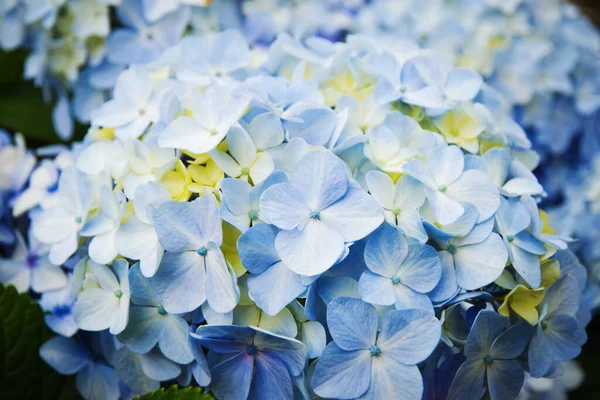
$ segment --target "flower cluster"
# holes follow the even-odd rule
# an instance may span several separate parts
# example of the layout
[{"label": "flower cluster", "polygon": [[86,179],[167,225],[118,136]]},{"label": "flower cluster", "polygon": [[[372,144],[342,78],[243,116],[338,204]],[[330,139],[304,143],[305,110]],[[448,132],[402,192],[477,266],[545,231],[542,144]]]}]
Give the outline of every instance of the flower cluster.
[{"label": "flower cluster", "polygon": [[[76,376],[78,390],[85,399],[118,399],[157,390],[163,381],[203,386],[219,399],[274,398],[391,398],[510,399],[534,389],[538,380],[556,378],[580,352],[598,295],[586,269],[567,247],[572,238],[556,234],[540,204],[547,192],[532,172],[540,158],[513,112],[516,105],[535,103],[534,97],[519,101],[496,85],[502,65],[487,71],[445,53],[427,30],[414,37],[373,24],[376,30],[332,42],[342,32],[360,29],[370,15],[396,28],[396,17],[424,11],[422,6],[385,12],[393,3],[375,2],[359,12],[358,4],[323,5],[334,24],[320,19],[310,26],[275,15],[267,2],[242,2],[240,29],[181,37],[190,21],[180,24],[173,15],[190,12],[184,2],[145,2],[124,0],[116,12],[126,26],[108,35],[97,78],[107,78],[96,102],[84,102],[92,125],[82,143],[42,149],[38,164],[21,142],[0,141],[0,154],[11,162],[0,165],[0,184],[13,217],[31,220],[25,236],[17,232],[12,259],[0,260],[0,281],[39,295],[47,325],[58,334],[41,347],[40,356],[59,373]],[[528,9],[530,1],[513,1],[514,8],[489,0],[478,5],[480,26],[507,34],[493,22]],[[462,48],[452,53],[468,59],[466,50],[491,62],[497,58],[461,36]],[[298,16],[315,12],[307,6],[288,6],[285,15]],[[592,177],[586,206],[598,204],[598,193]],[[476,33],[489,45],[495,34]],[[415,38],[438,50],[423,49]],[[460,22],[451,12],[439,14]]]},{"label": "flower cluster", "polygon": [[0,49],[9,51],[23,46],[30,50],[24,69],[24,76],[43,88],[47,97],[52,91],[56,98],[53,115],[53,121],[57,134],[63,139],[71,138],[73,130],[73,115],[81,122],[89,122],[89,112],[105,102],[118,74],[128,65],[152,61],[164,50],[178,41],[190,26],[192,30],[202,29],[206,6],[211,0],[176,0],[170,1],[150,0],[7,0],[0,3]]}]

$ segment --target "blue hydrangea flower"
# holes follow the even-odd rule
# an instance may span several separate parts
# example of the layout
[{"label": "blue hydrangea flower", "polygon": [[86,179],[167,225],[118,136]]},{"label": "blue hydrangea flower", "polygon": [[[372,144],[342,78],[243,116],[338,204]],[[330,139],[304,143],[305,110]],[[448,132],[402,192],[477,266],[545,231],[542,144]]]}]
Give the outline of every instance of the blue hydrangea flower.
[{"label": "blue hydrangea flower", "polygon": [[384,224],[371,234],[367,242],[364,255],[366,264],[369,270],[362,274],[359,281],[359,292],[363,300],[373,304],[389,306],[393,304],[398,309],[421,309],[433,313],[432,303],[426,293],[434,289],[440,280],[441,272],[441,262],[435,249],[428,245],[424,245],[414,240],[407,240],[401,232],[388,224]]},{"label": "blue hydrangea flower", "polygon": [[408,236],[418,240],[422,243],[426,242],[428,238],[427,232],[424,229],[419,209],[423,204],[425,200],[425,193],[423,185],[414,179],[408,176],[403,176],[399,178],[395,184],[389,175],[378,171],[369,171],[366,176],[366,182],[370,193],[384,209],[385,220],[390,224],[396,226]]},{"label": "blue hydrangea flower", "polygon": [[61,289],[67,284],[67,279],[63,270],[59,267],[49,262],[48,257],[49,246],[45,246],[38,242],[32,234],[29,240],[29,249],[22,236],[17,231],[16,235],[16,246],[10,259],[0,259],[0,282],[5,285],[13,285],[20,292],[26,292],[30,289],[38,293]]},{"label": "blue hydrangea flower", "polygon": [[333,341],[328,344],[318,361],[311,383],[312,388],[317,395],[324,398],[363,399],[397,398],[408,399],[420,399],[423,392],[422,376],[416,364],[424,360],[433,352],[439,341],[441,331],[439,321],[431,314],[422,310],[409,309],[388,312],[380,320],[374,307],[358,299],[346,297],[340,297],[329,304],[327,312],[328,325]]},{"label": "blue hydrangea flower", "polygon": [[517,159],[513,159],[510,150],[496,147],[491,149],[480,157],[469,155],[466,159],[470,169],[478,169],[486,172],[500,189],[501,194],[508,197],[517,197],[523,195],[539,195],[543,193],[543,189],[534,174],[521,162]]},{"label": "blue hydrangea flower", "polygon": [[244,232],[257,223],[261,222],[260,201],[260,197],[264,191],[274,184],[287,182],[288,178],[282,171],[275,171],[269,177],[259,184],[252,186],[247,182],[241,179],[236,179],[226,178],[221,181],[222,201],[220,212],[223,219],[236,227],[239,231]]},{"label": "blue hydrangea flower", "polygon": [[59,336],[55,336],[43,344],[40,348],[39,352],[41,358],[55,370],[61,374],[66,375],[70,375],[77,374],[76,379],[76,385],[79,392],[85,399],[92,400],[116,400],[120,397],[119,388],[119,377],[113,368],[96,356],[81,343],[77,340],[73,338],[67,338]]},{"label": "blue hydrangea flower", "polygon": [[480,224],[475,225],[469,233],[463,236],[451,238],[439,238],[435,239],[441,249],[439,255],[442,262],[442,277],[438,285],[430,294],[433,301],[438,302],[446,300],[453,296],[461,288],[469,290],[475,290],[490,284],[500,276],[506,265],[508,258],[508,251],[500,236],[493,232],[493,220],[491,219]]},{"label": "blue hydrangea flower", "polygon": [[150,216],[162,246],[166,251],[157,272],[150,281],[167,312],[176,314],[192,311],[206,301],[215,312],[223,313],[231,311],[239,301],[239,291],[235,274],[227,262],[220,247],[223,241],[221,221],[216,198],[211,194],[207,194],[189,203],[170,201],[151,208]]},{"label": "blue hydrangea flower", "polygon": [[152,23],[147,22],[144,18],[142,0],[123,0],[122,4],[117,9],[117,14],[124,27],[112,31],[106,42],[106,51],[108,59],[113,63],[126,65],[137,64],[145,64],[155,60],[166,47],[174,45],[181,37],[189,21],[189,9],[182,7]]},{"label": "blue hydrangea flower", "polygon": [[580,290],[576,279],[570,275],[566,275],[557,281],[547,290],[543,302],[537,307],[540,311],[540,317],[529,346],[528,357],[530,374],[534,377],[541,377],[547,375],[554,368],[554,363],[571,360],[578,356],[581,350],[581,346],[586,342],[587,338],[585,330],[576,319],[576,314],[579,308]]},{"label": "blue hydrangea flower", "polygon": [[466,399],[480,399],[486,388],[492,400],[514,399],[519,393],[523,385],[525,371],[521,361],[517,359],[525,349],[531,337],[531,328],[529,324],[523,321],[509,327],[509,319],[494,312],[484,310],[478,314],[465,343],[464,352],[466,359],[457,372],[449,391],[447,399],[451,400]]},{"label": "blue hydrangea flower", "polygon": [[237,400],[244,400],[250,397],[289,399],[293,397],[292,377],[300,375],[303,371],[306,361],[307,349],[300,341],[275,334],[256,327],[224,326],[216,326],[199,326],[195,333],[190,333],[192,345],[197,348],[196,352],[202,353],[200,346],[206,348],[216,355],[217,362],[211,369],[212,380],[209,388],[217,398]]},{"label": "blue hydrangea flower", "polygon": [[75,321],[80,329],[91,331],[100,331],[108,329],[113,336],[123,331],[127,324],[129,315],[130,293],[128,274],[129,265],[124,259],[115,259],[111,267],[90,262],[91,274],[86,273],[83,282],[83,289],[78,295],[73,311]]},{"label": "blue hydrangea flower", "polygon": [[149,182],[140,185],[136,188],[133,200],[134,215],[119,227],[115,237],[115,246],[117,251],[123,256],[131,259],[140,261],[140,268],[144,276],[150,277],[155,274],[164,254],[164,250],[160,244],[154,227],[147,212],[147,207],[151,205],[156,206],[172,199],[166,188],[154,182]]},{"label": "blue hydrangea flower", "polygon": [[363,238],[380,225],[384,218],[382,209],[373,198],[352,183],[348,178],[344,163],[332,153],[328,151],[313,151],[304,156],[295,167],[290,178],[290,182],[273,185],[262,194],[260,202],[263,219],[281,229],[275,240],[275,247],[283,262],[293,271],[301,275],[313,276],[328,270],[340,257],[344,251],[346,242],[352,242]]},{"label": "blue hydrangea flower", "polygon": [[547,251],[543,243],[535,238],[532,234],[527,231],[531,224],[531,215],[521,200],[507,200],[503,198],[495,218],[498,231],[502,236],[507,248],[509,249],[509,255],[512,265],[522,278],[533,288],[539,287],[541,283],[541,277],[540,256],[544,255]]},{"label": "blue hydrangea flower", "polygon": [[391,54],[385,53],[381,55],[371,57],[368,68],[371,73],[380,78],[374,89],[374,95],[379,102],[384,103],[400,100],[408,104],[436,109],[442,108],[444,104],[444,95],[437,82],[431,82],[431,70],[436,69],[435,65],[438,61],[433,57],[426,55],[420,55],[410,58],[402,64]]},{"label": "blue hydrangea flower", "polygon": [[448,224],[456,221],[465,211],[463,204],[468,202],[476,207],[479,214],[478,221],[482,222],[493,216],[499,205],[500,198],[498,189],[487,174],[478,170],[465,170],[465,160],[462,152],[458,146],[449,146],[436,148],[428,155],[426,161],[414,160],[404,165],[404,172],[423,183],[426,187],[425,192],[436,219],[442,224]]},{"label": "blue hydrangea flower", "polygon": [[178,67],[176,73],[179,79],[204,87],[214,82],[226,84],[229,76],[249,65],[251,59],[247,41],[237,30],[228,29],[218,33],[188,36],[182,39],[179,45],[181,51],[185,56],[182,63]]},{"label": "blue hydrangea flower", "polygon": [[378,167],[386,172],[399,173],[404,173],[404,167],[406,163],[414,159],[423,157],[436,147],[445,144],[441,136],[433,132],[423,129],[416,120],[397,111],[391,111],[385,118],[383,123],[370,129],[367,134],[367,142],[364,148],[364,155]]},{"label": "blue hydrangea flower", "polygon": [[187,364],[194,360],[187,340],[188,332],[188,324],[182,317],[167,313],[162,305],[162,298],[156,292],[150,281],[142,275],[139,265],[135,264],[129,271],[129,278],[132,304],[130,309],[128,326],[118,336],[119,341],[127,346],[127,348],[136,353],[145,354],[157,345],[161,352],[169,359],[179,364]]},{"label": "blue hydrangea flower", "polygon": [[61,265],[77,250],[80,231],[86,222],[91,205],[92,197],[83,175],[76,168],[71,166],[61,172],[58,185],[58,201],[54,206],[43,211],[33,222],[33,233],[40,242],[51,245],[49,256],[50,262],[56,265]]},{"label": "blue hydrangea flower", "polygon": [[277,228],[266,224],[259,224],[246,231],[238,240],[238,251],[243,265],[250,273],[247,279],[248,290],[257,305],[268,315],[276,315],[287,305],[304,292],[313,279],[306,278],[291,271],[280,258],[275,248],[276,237],[278,233]]},{"label": "blue hydrangea flower", "polygon": [[269,153],[266,151],[283,143],[284,137],[284,132],[278,121],[273,124],[261,116],[270,116],[267,114],[261,114],[252,120],[246,129],[241,125],[231,127],[226,137],[229,154],[217,149],[210,152],[210,156],[229,177],[234,178],[241,177],[246,180],[250,179],[255,184],[261,183],[274,171],[275,165]]}]

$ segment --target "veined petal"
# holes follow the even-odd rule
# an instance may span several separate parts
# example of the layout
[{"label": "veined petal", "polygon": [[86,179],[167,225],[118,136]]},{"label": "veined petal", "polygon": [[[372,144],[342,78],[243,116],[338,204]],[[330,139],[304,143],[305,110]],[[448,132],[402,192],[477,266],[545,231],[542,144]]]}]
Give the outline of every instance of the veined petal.
[{"label": "veined petal", "polygon": [[342,254],[345,248],[343,237],[320,221],[312,219],[310,219],[302,231],[297,229],[279,232],[275,240],[275,247],[283,262],[294,272],[300,275],[309,276],[317,275],[332,267]]}]

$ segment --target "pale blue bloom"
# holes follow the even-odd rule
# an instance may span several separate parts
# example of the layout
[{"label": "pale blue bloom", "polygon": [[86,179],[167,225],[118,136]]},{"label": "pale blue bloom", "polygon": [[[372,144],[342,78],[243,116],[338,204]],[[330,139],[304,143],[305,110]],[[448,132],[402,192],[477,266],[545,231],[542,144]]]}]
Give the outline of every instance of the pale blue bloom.
[{"label": "pale blue bloom", "polygon": [[557,281],[546,291],[544,299],[538,307],[540,311],[540,317],[528,350],[529,372],[534,377],[542,377],[551,372],[555,362],[561,362],[571,360],[578,356],[581,350],[581,346],[586,342],[587,336],[584,327],[580,325],[575,316],[579,308],[580,289],[575,278],[570,275],[566,275]]},{"label": "pale blue bloom", "polygon": [[188,151],[198,154],[206,153],[217,147],[225,137],[232,126],[234,126],[244,113],[250,100],[247,96],[232,98],[221,90],[213,87],[201,94],[196,91],[189,93],[193,100],[190,106],[191,116],[180,116],[172,120],[158,138],[158,143],[160,147],[174,148]]},{"label": "pale blue bloom", "polygon": [[443,225],[454,222],[465,213],[464,203],[469,203],[475,206],[479,214],[478,221],[482,222],[490,218],[498,208],[500,201],[498,189],[489,176],[481,170],[465,170],[465,158],[459,147],[455,146],[437,147],[428,155],[426,161],[418,160],[411,161],[404,165],[405,173],[422,182],[426,187],[425,192],[436,219]]},{"label": "pale blue bloom", "polygon": [[547,251],[543,242],[537,239],[527,230],[531,226],[532,217],[521,199],[507,200],[503,198],[495,218],[498,232],[502,235],[504,241],[509,251],[509,257],[514,268],[525,281],[533,288],[539,287],[541,283],[541,277],[540,256],[544,255]]},{"label": "pale blue bloom", "polygon": [[268,315],[276,315],[287,305],[303,293],[309,284],[314,280],[297,274],[291,270],[287,266],[280,258],[275,248],[276,237],[278,233],[277,228],[266,224],[258,224],[246,231],[238,240],[238,251],[243,265],[250,273],[247,279],[248,290],[257,305]]},{"label": "pale blue bloom", "polygon": [[71,166],[62,171],[58,183],[58,201],[54,206],[43,211],[32,221],[33,234],[40,242],[51,245],[49,256],[50,262],[56,265],[61,265],[77,250],[80,231],[85,224],[92,201],[91,194],[84,177],[75,167]]},{"label": "pale blue bloom", "polygon": [[132,304],[130,308],[128,325],[118,336],[118,340],[130,350],[139,354],[146,354],[157,345],[161,352],[169,359],[179,364],[187,364],[194,360],[187,340],[188,332],[188,324],[182,317],[167,313],[163,306],[162,296],[157,293],[150,280],[142,275],[139,265],[135,264],[129,271],[129,278]]},{"label": "pale blue bloom", "polygon": [[430,76],[439,61],[430,55],[418,55],[409,59],[403,63],[399,62],[394,56],[388,53],[372,56],[369,62],[368,71],[379,78],[374,90],[375,97],[381,104],[399,100],[405,103],[427,108],[438,109],[444,106],[444,95],[438,82],[432,82]]},{"label": "pale blue bloom", "polygon": [[376,399],[385,398],[420,399],[423,391],[422,376],[416,364],[426,359],[434,350],[440,340],[440,323],[432,314],[421,310],[410,309],[387,312],[380,320],[374,307],[358,299],[341,297],[328,304],[327,321],[333,341],[328,344],[318,361],[311,383],[312,388],[318,396],[326,398],[341,398]]},{"label": "pale blue bloom", "polygon": [[239,301],[239,291],[234,272],[227,262],[220,248],[223,240],[221,222],[215,197],[211,194],[207,194],[189,203],[170,201],[151,208],[150,219],[153,223],[161,245],[166,251],[157,272],[150,280],[158,297],[162,299],[162,304],[167,312],[176,314],[192,311],[206,301],[215,312],[224,313],[231,311]]},{"label": "pale blue bloom", "polygon": [[384,224],[370,235],[366,246],[364,255],[366,264],[369,270],[362,273],[359,282],[359,292],[362,299],[370,303],[385,306],[394,305],[398,309],[421,309],[433,313],[433,307],[427,293],[434,289],[440,280],[442,266],[437,253],[433,247],[421,244],[414,240],[405,238],[400,231],[388,224]]},{"label": "pale blue bloom", "polygon": [[390,224],[396,226],[408,236],[418,240],[422,243],[426,243],[428,236],[423,226],[419,209],[423,204],[425,200],[425,192],[422,184],[409,176],[403,176],[399,178],[395,184],[389,175],[378,171],[371,171],[366,174],[366,182],[370,193],[384,209],[385,220]]},{"label": "pale blue bloom", "polygon": [[140,268],[144,276],[150,277],[155,274],[164,254],[164,250],[160,243],[152,222],[147,212],[148,206],[156,206],[172,199],[166,188],[154,182],[148,182],[137,187],[133,199],[133,205],[135,214],[119,227],[115,237],[115,246],[118,253],[127,258],[140,261]]},{"label": "pale blue bloom", "polygon": [[212,380],[209,389],[217,398],[237,400],[244,400],[250,397],[292,399],[292,377],[300,375],[303,371],[307,356],[307,349],[300,341],[271,333],[257,327],[223,326],[199,326],[195,333],[190,333],[192,346],[197,348],[197,352],[202,353],[200,346],[207,348],[215,355],[216,364],[211,367]]},{"label": "pale blue bloom", "polygon": [[217,82],[226,83],[229,77],[250,64],[250,52],[245,38],[237,30],[229,29],[218,33],[210,33],[200,36],[196,35],[185,37],[179,45],[183,54],[185,55],[183,65],[177,67],[176,76],[183,81],[192,83],[204,87],[216,81]]},{"label": "pale blue bloom", "polygon": [[29,246],[27,246],[21,234],[17,232],[15,235],[17,240],[12,256],[6,259],[0,259],[0,282],[5,285],[12,285],[16,288],[18,292],[28,292],[31,288],[34,292],[41,293],[61,289],[67,284],[67,279],[63,270],[58,266],[52,264],[48,259],[48,254],[49,246],[40,244],[31,234],[29,240]]},{"label": "pale blue bloom", "polygon": [[76,385],[79,392],[86,400],[117,400],[119,397],[119,377],[113,368],[90,352],[81,342],[73,338],[67,338],[59,336],[55,336],[43,344],[39,350],[40,356],[44,361],[60,374],[65,375],[70,375],[77,374],[76,379]]},{"label": "pale blue bloom", "polygon": [[397,111],[391,111],[385,118],[383,123],[370,129],[367,134],[367,142],[364,148],[364,153],[373,163],[386,172],[404,173],[404,166],[410,161],[424,156],[438,146],[445,144],[443,138],[439,135],[430,131],[422,129],[420,125],[416,120]]},{"label": "pale blue bloom", "polygon": [[343,254],[345,247],[344,243],[360,240],[371,232],[383,222],[383,210],[374,199],[348,179],[344,163],[332,153],[328,151],[313,151],[304,156],[292,172],[290,182],[273,185],[262,194],[260,202],[263,220],[276,226],[281,229],[275,240],[275,247],[283,262],[293,271],[301,275],[312,276],[320,274],[330,268]]},{"label": "pale blue bloom", "polygon": [[220,212],[222,218],[234,226],[243,233],[248,230],[251,226],[255,225],[261,221],[260,203],[260,197],[264,191],[273,185],[279,183],[287,182],[287,176],[281,171],[275,171],[266,179],[253,187],[246,180],[226,178],[221,181],[222,200]]},{"label": "pale blue bloom", "polygon": [[142,0],[123,0],[122,4],[117,9],[117,15],[125,27],[113,30],[107,39],[106,48],[107,57],[112,63],[125,65],[138,64],[145,64],[155,60],[164,49],[175,44],[181,37],[189,20],[189,9],[182,7],[151,24],[144,19]]},{"label": "pale blue bloom", "polygon": [[517,197],[523,195],[541,195],[544,190],[533,173],[521,162],[517,159],[514,160],[509,150],[497,147],[491,149],[480,157],[471,155],[468,155],[465,160],[468,169],[477,169],[486,172],[500,189],[501,194],[507,197]]},{"label": "pale blue bloom", "polygon": [[147,69],[137,66],[132,66],[120,74],[115,83],[112,98],[91,113],[92,123],[97,126],[114,127],[116,136],[124,142],[130,139],[136,139],[143,133],[150,123],[158,120],[158,108],[157,99],[153,98],[153,86]]},{"label": "pale blue bloom", "polygon": [[459,369],[450,388],[447,399],[449,400],[462,399],[477,400],[481,398],[486,388],[492,400],[514,399],[519,393],[524,383],[524,366],[518,358],[525,349],[531,336],[531,326],[523,321],[509,327],[509,319],[494,312],[485,310],[479,312],[472,327],[465,344],[464,353],[466,360]]},{"label": "pale blue bloom", "polygon": [[113,336],[123,331],[127,324],[129,316],[130,294],[128,271],[129,266],[126,260],[120,259],[115,259],[110,267],[90,262],[91,274],[86,273],[83,283],[83,289],[78,295],[73,311],[75,321],[80,329],[90,331],[100,331],[108,329]]},{"label": "pale blue bloom", "polygon": [[101,264],[109,264],[118,254],[116,247],[116,235],[120,227],[121,222],[125,209],[126,198],[122,191],[109,189],[106,185],[100,187],[98,196],[99,206],[96,214],[88,220],[81,230],[80,235],[86,237],[91,237],[89,244],[88,251],[90,258],[95,262]]},{"label": "pale blue bloom", "polygon": [[218,166],[231,178],[241,177],[246,180],[250,178],[255,185],[265,180],[276,168],[268,150],[283,143],[284,139],[284,133],[278,119],[274,121],[271,114],[265,113],[257,116],[247,125],[243,124],[231,127],[227,134],[226,139],[229,154],[218,149],[212,150],[209,154]]},{"label": "pale blue bloom", "polygon": [[[470,290],[475,290],[490,284],[500,276],[506,265],[508,258],[508,252],[502,238],[496,233],[492,232],[494,225],[493,218],[476,225],[472,225],[473,217],[470,224],[466,223],[471,226],[466,234],[456,235],[438,235],[426,225],[430,234],[441,249],[439,253],[442,264],[442,276],[437,287],[429,294],[434,302],[444,301],[455,295],[459,288]],[[477,212],[470,206],[465,208],[469,214]]]}]

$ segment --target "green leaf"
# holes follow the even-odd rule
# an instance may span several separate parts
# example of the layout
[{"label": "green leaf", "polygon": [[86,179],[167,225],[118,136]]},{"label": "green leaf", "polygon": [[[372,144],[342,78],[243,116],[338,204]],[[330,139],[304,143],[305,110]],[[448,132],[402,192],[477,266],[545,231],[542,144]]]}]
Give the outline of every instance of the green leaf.
[{"label": "green leaf", "polygon": [[0,399],[25,399],[60,400],[81,399],[75,388],[73,377],[62,376],[50,368],[39,356],[39,347],[54,334],[45,325],[42,311],[38,304],[34,303],[27,294],[18,294],[15,288],[11,286],[6,287],[0,286]]},{"label": "green leaf", "polygon": [[214,400],[214,398],[211,394],[203,392],[202,388],[196,387],[188,387],[179,389],[177,385],[173,385],[167,389],[162,388],[154,392],[148,393],[142,396],[135,397],[134,400]]},{"label": "green leaf", "polygon": [[[27,52],[23,50],[10,52],[0,51],[0,128],[4,128],[12,132],[20,132],[25,136],[28,147],[37,147],[43,145],[61,143],[61,141],[55,133],[52,121],[52,108],[55,101],[45,102],[43,98],[42,90],[34,85],[32,81],[23,79],[23,70]],[[74,136],[74,140],[80,140],[86,132],[86,127],[80,124],[76,124]]]}]

